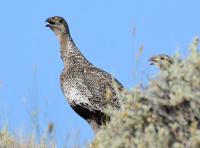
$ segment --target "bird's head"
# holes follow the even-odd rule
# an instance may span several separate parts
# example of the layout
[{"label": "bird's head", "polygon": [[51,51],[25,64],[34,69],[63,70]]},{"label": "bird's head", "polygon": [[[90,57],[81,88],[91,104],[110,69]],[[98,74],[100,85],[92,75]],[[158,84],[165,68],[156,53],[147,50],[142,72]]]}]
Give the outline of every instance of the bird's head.
[{"label": "bird's head", "polygon": [[64,18],[63,18],[59,16],[52,16],[54,17],[49,17],[48,20],[47,18],[45,22],[49,23],[45,25],[47,26],[45,27],[49,27],[57,36],[61,36],[63,34],[68,34],[69,32],[68,25]]},{"label": "bird's head", "polygon": [[161,69],[165,69],[169,67],[170,67],[171,64],[173,64],[173,59],[169,56],[165,54],[161,54],[161,55],[154,56],[149,59],[150,63],[151,61],[150,65],[156,65],[157,66]]}]

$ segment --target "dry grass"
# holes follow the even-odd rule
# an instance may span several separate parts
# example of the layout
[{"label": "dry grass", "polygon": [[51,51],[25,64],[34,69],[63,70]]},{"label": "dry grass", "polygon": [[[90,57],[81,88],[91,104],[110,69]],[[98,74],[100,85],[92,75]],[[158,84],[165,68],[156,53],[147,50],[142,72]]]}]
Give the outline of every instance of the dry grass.
[{"label": "dry grass", "polygon": [[51,138],[52,134],[50,131],[48,131],[42,136],[40,138],[35,135],[37,134],[26,135],[28,134],[22,134],[16,133],[18,134],[10,133],[7,128],[2,128],[0,132],[0,147],[3,148],[57,148],[56,143],[54,138]]}]

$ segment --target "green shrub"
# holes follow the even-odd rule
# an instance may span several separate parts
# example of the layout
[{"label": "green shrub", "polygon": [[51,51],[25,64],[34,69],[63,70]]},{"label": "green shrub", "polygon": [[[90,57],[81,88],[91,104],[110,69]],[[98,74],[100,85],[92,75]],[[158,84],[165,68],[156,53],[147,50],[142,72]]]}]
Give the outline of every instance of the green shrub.
[{"label": "green shrub", "polygon": [[200,147],[200,55],[198,51],[198,44],[199,40],[196,36],[190,47],[190,52],[187,58],[183,59],[177,56],[174,57],[174,64],[164,71],[161,71],[154,79],[149,81],[149,85],[144,88],[136,88],[131,91],[126,91],[120,94],[121,102],[122,106],[121,110],[109,112],[111,114],[112,118],[111,122],[109,123],[98,132],[94,140],[90,145],[91,148],[134,148],[132,147],[141,148],[185,148],[183,147],[192,148],[196,148]]}]

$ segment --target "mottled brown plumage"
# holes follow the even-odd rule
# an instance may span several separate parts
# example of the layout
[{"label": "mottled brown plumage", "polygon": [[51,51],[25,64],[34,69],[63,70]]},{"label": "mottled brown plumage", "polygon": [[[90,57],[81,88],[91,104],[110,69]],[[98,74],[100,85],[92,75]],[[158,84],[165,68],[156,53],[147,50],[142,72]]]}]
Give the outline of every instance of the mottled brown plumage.
[{"label": "mottled brown plumage", "polygon": [[87,60],[76,46],[71,37],[70,34],[67,22],[63,18],[58,16],[54,16],[47,19],[48,24],[46,26],[50,28],[54,32],[58,38],[60,42],[61,50],[60,49],[62,59],[64,64],[64,68],[61,74],[60,78],[61,87],[63,92],[69,103],[76,113],[77,113],[89,123],[95,132],[97,132],[101,125],[106,123],[105,122],[111,118],[107,116],[104,111],[108,105],[113,107],[113,109],[119,109],[120,107],[119,101],[116,92],[117,91],[114,86],[115,85],[118,90],[122,90],[123,88],[122,84],[114,78],[108,73],[96,67]]}]

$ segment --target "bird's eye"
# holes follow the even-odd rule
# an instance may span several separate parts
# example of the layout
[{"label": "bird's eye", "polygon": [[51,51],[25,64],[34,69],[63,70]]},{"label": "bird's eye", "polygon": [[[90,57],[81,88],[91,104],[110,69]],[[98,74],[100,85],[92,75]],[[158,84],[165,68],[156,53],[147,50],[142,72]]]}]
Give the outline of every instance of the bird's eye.
[{"label": "bird's eye", "polygon": [[60,18],[59,23],[63,23],[63,20],[61,19]]},{"label": "bird's eye", "polygon": [[163,60],[166,58],[162,57],[159,59]]}]

